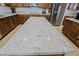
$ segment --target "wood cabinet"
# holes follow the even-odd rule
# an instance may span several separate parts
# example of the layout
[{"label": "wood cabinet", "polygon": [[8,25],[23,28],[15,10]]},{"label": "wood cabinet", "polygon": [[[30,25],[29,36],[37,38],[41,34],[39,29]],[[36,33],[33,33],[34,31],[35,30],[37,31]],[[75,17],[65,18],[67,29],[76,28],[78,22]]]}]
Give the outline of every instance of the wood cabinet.
[{"label": "wood cabinet", "polygon": [[8,6],[12,8],[13,7],[28,7],[29,5],[29,3],[5,3],[5,6]]},{"label": "wood cabinet", "polygon": [[17,3],[17,6],[20,7],[28,7],[29,5],[29,3]]},{"label": "wood cabinet", "polygon": [[19,24],[24,24],[29,17],[28,15],[18,15],[17,18],[18,16]]},{"label": "wood cabinet", "polygon": [[75,16],[66,16],[65,15],[64,20],[62,24],[64,25],[65,24],[67,19],[65,18],[75,18]]},{"label": "wood cabinet", "polygon": [[32,16],[37,17],[45,17],[49,22],[49,15],[42,15],[38,14],[40,15],[36,14],[20,14],[16,17],[18,17],[19,23],[20,24],[24,24],[27,20],[29,17],[34,17]]},{"label": "wood cabinet", "polygon": [[50,8],[49,5],[51,4],[47,3],[38,3],[37,6],[41,8]]},{"label": "wood cabinet", "polygon": [[[66,21],[62,30],[65,35],[69,38],[79,47],[79,43],[78,45],[79,41],[79,37],[78,39],[79,35],[79,23],[73,22],[75,21],[71,21],[67,19],[66,20]],[[77,41],[78,41],[78,42],[77,43]]]},{"label": "wood cabinet", "polygon": [[11,17],[0,18],[0,33],[2,36],[3,37],[13,29],[17,26],[17,24],[15,16],[9,16]]}]

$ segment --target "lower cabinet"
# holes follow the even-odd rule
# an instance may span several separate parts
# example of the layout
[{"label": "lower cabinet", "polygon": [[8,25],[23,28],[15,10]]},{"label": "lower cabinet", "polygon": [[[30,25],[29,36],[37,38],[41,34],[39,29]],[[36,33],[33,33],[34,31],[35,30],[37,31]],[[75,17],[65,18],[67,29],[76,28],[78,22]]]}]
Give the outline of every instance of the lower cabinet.
[{"label": "lower cabinet", "polygon": [[8,30],[7,26],[7,23],[4,19],[0,19],[0,32],[3,37],[7,32]]},{"label": "lower cabinet", "polygon": [[34,14],[36,15],[32,14],[34,15],[30,14],[20,14],[18,15],[17,15],[19,22],[19,24],[23,24],[27,21],[29,17],[45,17],[48,21],[49,19],[49,15],[40,15]]},{"label": "lower cabinet", "polygon": [[67,20],[66,18],[66,21],[62,30],[65,35],[69,38],[71,39],[69,40],[72,40],[79,48],[79,44],[77,43],[79,43],[78,39],[79,40],[78,36],[79,38],[79,23],[77,23],[73,21]]},{"label": "lower cabinet", "polygon": [[9,16],[11,17],[0,18],[0,34],[2,35],[1,39],[3,37],[13,29],[17,26],[17,24],[15,16]]},{"label": "lower cabinet", "polygon": [[29,17],[28,15],[18,15],[17,18],[18,16],[19,24],[24,24],[27,20]]}]

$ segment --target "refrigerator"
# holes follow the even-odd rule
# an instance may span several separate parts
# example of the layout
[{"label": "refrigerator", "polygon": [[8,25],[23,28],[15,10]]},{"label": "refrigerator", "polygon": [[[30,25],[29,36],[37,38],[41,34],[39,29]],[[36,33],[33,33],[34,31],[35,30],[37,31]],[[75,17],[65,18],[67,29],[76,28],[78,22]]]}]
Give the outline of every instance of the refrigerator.
[{"label": "refrigerator", "polygon": [[62,21],[64,18],[65,11],[67,7],[67,3],[54,3],[52,9],[52,11],[50,15],[51,19],[50,17],[50,23],[55,26],[60,26],[62,22]]}]

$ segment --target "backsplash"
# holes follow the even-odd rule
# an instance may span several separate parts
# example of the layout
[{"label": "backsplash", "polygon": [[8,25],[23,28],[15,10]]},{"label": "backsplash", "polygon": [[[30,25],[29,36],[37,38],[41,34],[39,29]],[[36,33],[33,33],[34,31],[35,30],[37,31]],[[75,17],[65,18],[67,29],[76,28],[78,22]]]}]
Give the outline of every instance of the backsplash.
[{"label": "backsplash", "polygon": [[1,7],[0,5],[0,15],[7,14],[11,14],[12,12],[12,10],[8,7]]},{"label": "backsplash", "polygon": [[65,16],[66,15],[76,15],[77,14],[77,10],[66,10]]},{"label": "backsplash", "polygon": [[[27,8],[15,8],[17,14],[18,13],[30,13],[35,14],[33,13],[38,14],[42,14],[43,9],[42,8],[34,7],[31,7]],[[46,13],[48,13],[48,9],[46,9]]]}]

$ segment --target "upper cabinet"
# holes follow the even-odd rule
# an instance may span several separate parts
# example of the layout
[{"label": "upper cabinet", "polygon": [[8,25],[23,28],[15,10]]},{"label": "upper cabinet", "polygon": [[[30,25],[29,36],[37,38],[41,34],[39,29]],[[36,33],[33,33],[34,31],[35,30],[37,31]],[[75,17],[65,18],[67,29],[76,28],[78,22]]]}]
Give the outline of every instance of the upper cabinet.
[{"label": "upper cabinet", "polygon": [[17,3],[5,3],[5,6],[13,7],[17,7],[18,6]]},{"label": "upper cabinet", "polygon": [[17,6],[20,7],[28,7],[29,5],[29,3],[17,3]]},{"label": "upper cabinet", "polygon": [[29,3],[5,3],[5,6],[14,7],[28,7]]},{"label": "upper cabinet", "polygon": [[41,8],[47,8],[45,9],[50,8],[50,4],[48,3],[38,3],[37,6]]},{"label": "upper cabinet", "polygon": [[49,5],[51,4],[47,3],[5,3],[6,6],[13,7],[23,7],[36,6],[42,8],[49,8]]}]

